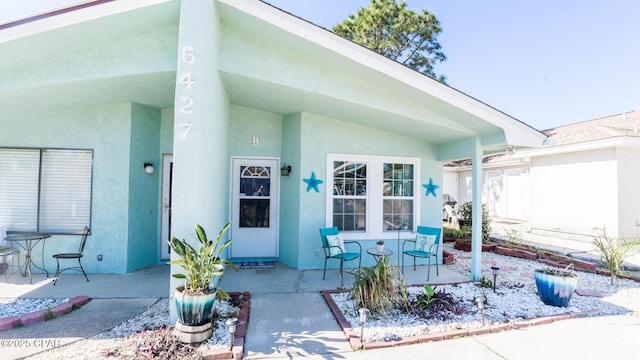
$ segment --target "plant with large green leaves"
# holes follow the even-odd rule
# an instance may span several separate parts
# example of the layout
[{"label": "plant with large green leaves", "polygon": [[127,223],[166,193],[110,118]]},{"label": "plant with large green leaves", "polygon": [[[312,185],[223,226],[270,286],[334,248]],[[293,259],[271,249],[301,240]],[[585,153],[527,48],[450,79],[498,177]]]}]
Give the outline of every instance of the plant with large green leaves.
[{"label": "plant with large green leaves", "polygon": [[[185,292],[189,294],[202,294],[210,291],[210,285],[213,279],[222,276],[225,270],[225,266],[229,266],[236,270],[238,269],[234,264],[227,260],[220,257],[220,254],[231,245],[231,238],[222,244],[222,239],[224,235],[228,230],[231,224],[229,221],[220,231],[215,240],[209,240],[204,229],[200,224],[196,224],[196,233],[200,246],[198,250],[184,239],[179,239],[174,236],[169,243],[171,249],[181,258],[168,263],[174,265],[179,265],[185,270],[186,274],[182,273],[174,273],[173,277],[181,279],[185,279]],[[219,299],[227,298],[228,294],[220,289],[217,289]]]}]

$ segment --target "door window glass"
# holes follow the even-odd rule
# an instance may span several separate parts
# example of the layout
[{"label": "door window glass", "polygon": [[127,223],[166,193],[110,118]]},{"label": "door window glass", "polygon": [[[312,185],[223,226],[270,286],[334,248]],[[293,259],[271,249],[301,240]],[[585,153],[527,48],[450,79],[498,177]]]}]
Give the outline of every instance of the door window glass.
[{"label": "door window glass", "polygon": [[244,228],[250,228],[254,227],[261,228],[266,228],[270,227],[269,215],[270,205],[270,167],[260,166],[241,166],[240,171],[240,186],[239,227]]}]

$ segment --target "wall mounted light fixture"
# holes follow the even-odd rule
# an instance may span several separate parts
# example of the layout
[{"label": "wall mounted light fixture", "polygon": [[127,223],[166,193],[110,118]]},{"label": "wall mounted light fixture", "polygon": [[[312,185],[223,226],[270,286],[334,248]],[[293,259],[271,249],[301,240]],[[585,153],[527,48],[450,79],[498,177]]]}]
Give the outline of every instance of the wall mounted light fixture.
[{"label": "wall mounted light fixture", "polygon": [[144,163],[144,171],[148,174],[152,174],[154,172],[154,168],[153,164],[149,163]]},{"label": "wall mounted light fixture", "polygon": [[292,170],[292,169],[290,165],[286,165],[281,168],[281,176],[289,176],[289,175]]}]

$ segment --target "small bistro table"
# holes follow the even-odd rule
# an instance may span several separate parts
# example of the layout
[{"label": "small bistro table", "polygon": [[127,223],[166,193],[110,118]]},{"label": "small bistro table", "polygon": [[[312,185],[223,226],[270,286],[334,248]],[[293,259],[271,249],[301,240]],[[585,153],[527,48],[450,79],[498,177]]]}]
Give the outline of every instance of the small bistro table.
[{"label": "small bistro table", "polygon": [[[26,233],[24,234],[18,234],[8,235],[5,240],[13,242],[20,246],[25,251],[25,266],[23,273],[21,268],[22,276],[27,276],[27,272],[29,275],[30,284],[32,284],[32,266],[37,268],[45,272],[47,277],[49,277],[49,273],[44,266],[44,239],[51,237],[51,235],[42,233]],[[40,266],[33,261],[31,253],[34,247],[42,241],[42,266]]]},{"label": "small bistro table", "polygon": [[377,262],[378,262],[384,257],[388,257],[392,255],[393,255],[393,251],[387,249],[381,250],[383,251],[378,251],[377,248],[369,248],[371,249],[367,249],[367,253],[373,256],[376,261]]}]

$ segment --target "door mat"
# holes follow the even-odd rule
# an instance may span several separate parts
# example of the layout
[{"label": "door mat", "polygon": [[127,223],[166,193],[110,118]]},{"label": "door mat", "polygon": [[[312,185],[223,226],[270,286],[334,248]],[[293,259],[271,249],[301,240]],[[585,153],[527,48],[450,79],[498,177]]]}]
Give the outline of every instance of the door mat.
[{"label": "door mat", "polygon": [[248,269],[269,268],[273,268],[275,262],[273,261],[248,261],[244,262],[236,263],[236,266],[240,269]]}]

